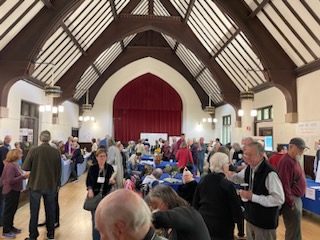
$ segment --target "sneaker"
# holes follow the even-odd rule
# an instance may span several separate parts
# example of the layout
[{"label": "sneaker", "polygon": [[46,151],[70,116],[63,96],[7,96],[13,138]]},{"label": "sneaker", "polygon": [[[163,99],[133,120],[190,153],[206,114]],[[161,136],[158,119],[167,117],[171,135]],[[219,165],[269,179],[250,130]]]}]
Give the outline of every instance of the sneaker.
[{"label": "sneaker", "polygon": [[18,229],[14,227],[13,226],[10,232],[16,234],[17,234],[21,233],[21,229]]},{"label": "sneaker", "polygon": [[4,233],[2,234],[2,238],[11,239],[17,238],[15,237],[17,236],[13,233],[9,232],[10,233]]}]

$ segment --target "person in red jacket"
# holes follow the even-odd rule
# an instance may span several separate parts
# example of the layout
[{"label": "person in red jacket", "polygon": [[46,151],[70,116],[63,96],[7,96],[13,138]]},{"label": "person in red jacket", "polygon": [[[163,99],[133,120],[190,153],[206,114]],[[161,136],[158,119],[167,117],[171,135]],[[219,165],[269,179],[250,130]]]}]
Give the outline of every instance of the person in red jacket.
[{"label": "person in red jacket", "polygon": [[181,143],[181,147],[178,151],[176,155],[176,159],[177,159],[178,163],[177,165],[181,172],[184,168],[189,165],[189,167],[194,164],[194,163],[191,152],[187,147],[187,145],[185,141]]}]

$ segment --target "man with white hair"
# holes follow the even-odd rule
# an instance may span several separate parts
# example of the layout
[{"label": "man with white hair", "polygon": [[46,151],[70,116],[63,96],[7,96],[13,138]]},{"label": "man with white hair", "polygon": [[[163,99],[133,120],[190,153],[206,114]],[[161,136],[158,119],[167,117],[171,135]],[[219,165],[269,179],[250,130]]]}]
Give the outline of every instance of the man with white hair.
[{"label": "man with white hair", "polygon": [[191,205],[192,205],[192,202],[195,190],[197,186],[197,183],[194,178],[192,173],[187,169],[189,168],[185,168],[183,172],[183,175],[182,180],[184,184],[179,186],[178,191],[177,190],[178,195],[184,199]]},{"label": "man with white hair", "polygon": [[245,160],[249,166],[240,172],[232,175],[229,178],[233,181],[238,183],[243,182],[248,184],[248,189],[244,190],[240,190],[240,195],[242,199],[247,199],[244,201],[245,211],[245,219],[247,220],[246,229],[247,239],[255,239],[276,240],[276,229],[278,225],[279,208],[284,202],[284,193],[281,181],[277,173],[271,165],[269,165],[264,157],[265,152],[263,146],[256,141],[245,146],[244,154]]},{"label": "man with white hair", "polygon": [[100,233],[101,240],[159,240],[164,240],[166,239],[155,235],[155,230],[153,229],[151,221],[152,217],[150,209],[142,198],[135,192],[124,189],[119,189],[106,196],[99,204],[96,210],[95,220],[96,226]]}]

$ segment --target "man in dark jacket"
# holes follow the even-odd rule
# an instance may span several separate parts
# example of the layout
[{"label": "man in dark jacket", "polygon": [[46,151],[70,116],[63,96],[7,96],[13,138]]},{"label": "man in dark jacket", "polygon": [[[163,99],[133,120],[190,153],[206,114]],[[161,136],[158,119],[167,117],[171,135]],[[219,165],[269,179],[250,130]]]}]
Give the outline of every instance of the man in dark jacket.
[{"label": "man in dark jacket", "polygon": [[26,158],[21,168],[26,171],[31,171],[29,177],[28,185],[30,201],[30,212],[29,237],[25,240],[35,240],[39,235],[38,228],[38,218],[41,198],[43,195],[44,201],[46,218],[47,234],[47,239],[54,239],[54,234],[55,212],[56,205],[55,201],[57,192],[60,185],[61,173],[61,159],[59,151],[51,146],[49,143],[51,136],[49,131],[43,131],[40,135],[40,140],[42,143],[40,146],[30,149]]}]

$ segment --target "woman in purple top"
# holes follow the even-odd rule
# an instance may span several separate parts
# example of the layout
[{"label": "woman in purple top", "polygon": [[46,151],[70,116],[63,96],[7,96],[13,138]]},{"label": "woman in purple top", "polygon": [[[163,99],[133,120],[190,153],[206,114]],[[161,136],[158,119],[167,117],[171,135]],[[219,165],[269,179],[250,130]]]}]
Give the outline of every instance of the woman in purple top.
[{"label": "woman in purple top", "polygon": [[20,192],[22,189],[22,185],[23,179],[27,179],[30,173],[23,173],[17,164],[18,160],[22,158],[22,153],[21,149],[13,149],[8,152],[6,160],[4,162],[4,169],[1,178],[1,184],[3,184],[2,194],[4,195],[5,201],[4,214],[3,229],[3,233],[2,237],[7,238],[15,238],[15,235],[21,232],[21,230],[14,227],[13,224],[14,216],[17,210],[19,201]]}]

